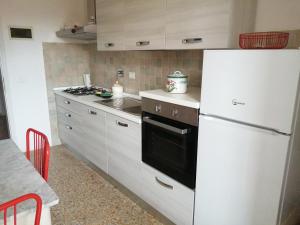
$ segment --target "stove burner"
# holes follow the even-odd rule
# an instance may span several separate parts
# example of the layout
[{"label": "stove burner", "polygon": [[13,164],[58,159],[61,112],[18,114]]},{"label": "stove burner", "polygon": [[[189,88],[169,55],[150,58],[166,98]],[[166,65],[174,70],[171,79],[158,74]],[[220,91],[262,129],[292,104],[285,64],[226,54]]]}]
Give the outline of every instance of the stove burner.
[{"label": "stove burner", "polygon": [[91,95],[95,94],[95,93],[98,89],[93,87],[89,88],[85,87],[80,87],[76,88],[69,88],[64,90],[64,92],[71,94],[80,96],[87,95]]}]

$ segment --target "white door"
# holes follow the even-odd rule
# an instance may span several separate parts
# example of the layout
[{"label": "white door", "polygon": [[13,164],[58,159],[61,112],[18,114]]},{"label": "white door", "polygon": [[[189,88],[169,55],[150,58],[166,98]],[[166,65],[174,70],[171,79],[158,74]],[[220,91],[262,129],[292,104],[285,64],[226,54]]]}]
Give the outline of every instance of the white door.
[{"label": "white door", "polygon": [[289,136],[282,135],[265,130],[260,129],[209,117],[200,116],[199,125],[199,135],[196,185],[195,220],[195,225],[276,225],[277,216],[279,207],[282,185],[289,141]]},{"label": "white door", "polygon": [[276,129],[286,133],[291,133],[291,129],[300,71],[300,50],[209,50],[204,52],[204,60],[202,84],[201,103],[201,113],[217,115],[223,117]]}]

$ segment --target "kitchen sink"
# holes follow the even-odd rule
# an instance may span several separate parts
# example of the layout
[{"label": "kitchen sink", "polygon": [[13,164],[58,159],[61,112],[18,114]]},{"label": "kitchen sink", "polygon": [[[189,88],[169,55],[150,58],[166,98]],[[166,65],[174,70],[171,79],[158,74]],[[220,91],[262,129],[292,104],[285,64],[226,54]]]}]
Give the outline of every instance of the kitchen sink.
[{"label": "kitchen sink", "polygon": [[107,99],[103,100],[99,100],[95,101],[96,103],[104,105],[115,109],[129,113],[135,115],[140,116],[141,114],[141,101],[134,98],[126,97],[122,97],[124,98]]}]

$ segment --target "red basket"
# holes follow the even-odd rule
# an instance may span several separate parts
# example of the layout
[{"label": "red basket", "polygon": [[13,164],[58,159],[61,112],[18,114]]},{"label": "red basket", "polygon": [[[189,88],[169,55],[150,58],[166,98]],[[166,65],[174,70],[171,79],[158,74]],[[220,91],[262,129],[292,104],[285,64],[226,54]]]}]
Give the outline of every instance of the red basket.
[{"label": "red basket", "polygon": [[239,44],[242,49],[281,49],[286,47],[288,43],[289,35],[289,33],[281,32],[258,32],[254,33],[250,33],[240,34],[239,40]]}]

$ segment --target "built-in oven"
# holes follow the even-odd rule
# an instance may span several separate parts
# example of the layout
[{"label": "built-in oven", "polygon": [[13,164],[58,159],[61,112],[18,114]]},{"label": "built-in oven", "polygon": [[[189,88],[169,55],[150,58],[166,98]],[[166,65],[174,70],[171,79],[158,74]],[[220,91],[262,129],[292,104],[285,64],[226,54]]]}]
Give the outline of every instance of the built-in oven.
[{"label": "built-in oven", "polygon": [[198,118],[199,110],[169,103],[143,98],[142,101],[142,161],[147,164],[153,167],[192,189],[195,187],[197,150],[198,126]]}]

